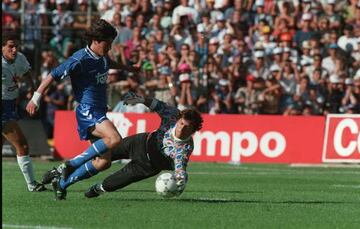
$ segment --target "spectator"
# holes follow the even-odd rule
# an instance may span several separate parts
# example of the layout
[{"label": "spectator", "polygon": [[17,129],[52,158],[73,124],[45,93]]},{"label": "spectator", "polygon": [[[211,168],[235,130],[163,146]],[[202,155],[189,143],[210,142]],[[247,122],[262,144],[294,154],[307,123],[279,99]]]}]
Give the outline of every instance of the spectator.
[{"label": "spectator", "polygon": [[294,37],[293,42],[293,46],[296,47],[301,47],[302,42],[306,40],[310,40],[315,33],[310,26],[310,24],[312,20],[313,19],[311,14],[310,13],[306,13],[302,15],[300,26],[301,29],[297,31]]},{"label": "spectator", "polygon": [[91,21],[94,17],[88,19],[87,15],[89,4],[88,5],[88,0],[77,0],[78,6],[77,10],[79,11],[74,15],[74,19],[73,28],[76,29],[74,35],[74,40],[76,47],[79,47],[80,49],[82,41],[81,38],[86,30],[87,29],[90,27]]},{"label": "spectator", "polygon": [[329,24],[330,29],[338,30],[341,29],[341,25],[343,21],[342,17],[341,16],[337,11],[336,13],[336,0],[327,0],[327,4],[325,6],[325,17],[329,20],[330,26]]},{"label": "spectator", "polygon": [[71,11],[66,10],[68,4],[63,0],[56,0],[56,9],[52,13],[52,19],[53,29],[52,31],[54,36],[51,40],[50,43],[51,48],[53,49],[56,56],[60,61],[60,62],[65,59],[71,55],[74,47],[72,41],[71,42],[72,36],[72,31],[70,28],[72,27],[74,20]]},{"label": "spectator", "polygon": [[329,113],[336,113],[334,114],[340,113],[340,110],[342,99],[345,95],[344,86],[342,81],[337,74],[332,74],[329,78],[328,90],[326,100],[326,108],[327,108],[326,112]]},{"label": "spectator", "polygon": [[121,88],[119,83],[120,81],[120,74],[119,70],[115,69],[109,69],[108,73],[107,82],[108,86],[107,90],[107,94],[108,100],[107,98],[109,108],[111,109],[114,108],[117,103],[121,100],[122,96]]},{"label": "spectator", "polygon": [[193,106],[193,97],[191,91],[191,68],[188,63],[187,64],[184,60],[178,67],[179,76],[180,88],[180,97],[178,103],[178,109],[181,110],[185,109],[189,107]]},{"label": "spectator", "polygon": [[281,1],[280,12],[280,13],[275,19],[274,28],[277,28],[282,25],[280,24],[286,25],[291,28],[295,26],[295,22],[294,18],[292,14],[291,3],[287,1]]},{"label": "spectator", "polygon": [[265,52],[261,50],[257,51],[256,51],[254,55],[255,57],[255,63],[249,67],[249,73],[255,77],[256,78],[261,78],[264,80],[265,80],[269,77],[270,73],[268,69],[265,65]]},{"label": "spectator", "polygon": [[112,24],[113,24],[114,14],[116,13],[121,15],[121,21],[123,21],[122,18],[125,17],[125,16],[122,11],[123,1],[121,0],[113,0],[113,5],[111,5],[111,7],[107,9],[101,17],[101,19],[103,19],[107,21]]},{"label": "spectator", "polygon": [[102,15],[108,10],[112,7],[113,7],[113,0],[99,0],[97,6],[98,11],[100,14],[101,15]]},{"label": "spectator", "polygon": [[42,53],[42,59],[41,70],[41,74],[39,80],[40,81],[44,79],[49,74],[51,70],[59,64],[58,61],[55,56],[53,52],[49,50],[44,50]]},{"label": "spectator", "polygon": [[132,38],[126,42],[125,47],[124,54],[125,52],[125,57],[128,58],[130,57],[130,53],[135,49],[136,49],[140,46],[140,42],[142,38],[141,35],[141,28],[139,27],[135,27],[132,32]]},{"label": "spectator", "polygon": [[[180,49],[183,44],[188,44],[186,45],[192,46],[193,42],[191,35],[189,30],[183,27],[179,24],[180,25],[174,25],[170,33],[170,37],[173,39],[177,51],[180,52]],[[181,19],[186,20],[185,16]],[[183,24],[186,22],[182,22]]]},{"label": "spectator", "polygon": [[241,85],[247,84],[246,83],[247,68],[246,66],[243,62],[243,57],[241,54],[237,54],[232,57],[230,66],[228,67],[230,76],[230,80],[233,87],[233,90],[236,90]]},{"label": "spectator", "polygon": [[131,40],[133,35],[132,26],[132,22],[133,20],[131,16],[126,16],[125,22],[125,26],[122,25],[121,20],[121,16],[119,13],[115,13],[114,16],[113,21],[113,25],[114,27],[117,31],[118,32],[116,37],[113,42],[113,48],[111,53],[110,54],[114,61],[118,62],[120,61],[124,64],[126,64],[128,59],[129,59],[129,50],[125,51],[126,47],[126,43],[130,41]]},{"label": "spectator", "polygon": [[199,15],[197,11],[193,8],[188,5],[188,0],[180,0],[180,5],[174,8],[172,16],[172,24],[175,25],[180,24],[181,17],[183,17],[186,15],[190,15],[191,19],[190,19],[193,23],[197,23]]},{"label": "spectator", "polygon": [[287,60],[284,64],[282,68],[281,75],[281,79],[280,77],[279,83],[281,87],[282,93],[280,99],[280,112],[283,113],[289,106],[293,105],[294,102],[293,97],[296,91],[297,83],[299,78],[296,65]]},{"label": "spectator", "polygon": [[260,113],[263,114],[273,114],[271,115],[279,114],[279,110],[280,94],[281,93],[279,84],[277,82],[276,78],[272,78],[265,81],[265,89],[259,94],[258,98],[261,103],[260,108]]},{"label": "spectator", "polygon": [[328,52],[329,56],[324,58],[322,62],[322,67],[327,70],[329,74],[334,74],[336,71],[336,62],[337,58],[336,54],[337,50],[338,47],[336,43],[332,43],[334,44],[330,44],[328,48]]},{"label": "spectator", "polygon": [[350,53],[358,48],[357,45],[358,47],[357,43],[358,37],[355,37],[353,33],[353,26],[350,24],[349,24],[345,26],[344,31],[344,35],[340,37],[339,38],[337,43],[339,47],[348,53]]},{"label": "spectator", "polygon": [[47,26],[48,23],[46,15],[45,16],[46,11],[44,5],[37,0],[27,0],[25,3],[25,15],[24,19],[25,31],[24,30],[25,39],[27,42],[26,48],[32,51],[34,51],[35,47],[35,45],[39,45],[43,40],[43,36],[41,32],[41,27],[43,26]]},{"label": "spectator", "polygon": [[163,66],[159,71],[159,75],[157,79],[154,79],[149,81],[145,83],[146,88],[151,89],[154,91],[155,98],[168,104],[174,106],[175,104],[175,100],[176,92],[175,83],[172,78],[170,68],[166,66]]},{"label": "spectator", "polygon": [[153,14],[153,11],[151,5],[150,0],[143,0],[141,1],[135,1],[135,4],[133,4],[131,9],[131,13],[135,15],[141,15],[143,16],[143,20],[146,22],[150,21],[151,18]]}]

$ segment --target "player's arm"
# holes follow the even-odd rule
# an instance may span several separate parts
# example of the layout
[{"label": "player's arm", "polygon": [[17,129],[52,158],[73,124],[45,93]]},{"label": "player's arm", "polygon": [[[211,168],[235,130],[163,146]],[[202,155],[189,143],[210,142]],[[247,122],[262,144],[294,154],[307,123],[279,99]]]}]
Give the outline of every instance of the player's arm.
[{"label": "player's arm", "polygon": [[134,67],[130,65],[123,64],[122,62],[116,62],[109,58],[106,59],[109,61],[109,68],[111,69],[115,69],[124,70],[129,72],[133,72],[135,73],[139,71],[139,69]]},{"label": "player's arm", "polygon": [[124,95],[124,104],[126,105],[128,104],[133,105],[138,103],[142,103],[148,107],[149,109],[158,113],[160,117],[172,117],[176,118],[178,116],[179,112],[177,108],[170,106],[163,102],[154,98],[147,97],[145,98],[136,94],[132,92],[129,92]]},{"label": "player's arm", "polygon": [[32,98],[28,103],[26,107],[27,112],[32,116],[33,115],[34,115],[38,107],[39,107],[41,98],[45,91],[53,81],[54,79],[50,73],[45,79],[43,79],[40,85],[36,91],[34,93]]},{"label": "player's arm", "polygon": [[184,190],[188,179],[188,175],[186,171],[187,164],[189,160],[189,155],[191,155],[193,148],[191,145],[187,144],[183,146],[182,146],[181,150],[176,149],[176,153],[173,159],[174,161],[175,176],[176,178],[179,194],[181,194]]},{"label": "player's arm", "polygon": [[52,70],[45,79],[43,79],[40,85],[36,91],[34,93],[32,98],[29,102],[26,108],[27,112],[31,115],[34,115],[38,107],[39,107],[41,98],[44,93],[49,86],[54,80],[59,81],[70,75],[76,75],[80,74],[82,67],[81,68],[81,63],[78,59],[71,57],[70,58]]}]

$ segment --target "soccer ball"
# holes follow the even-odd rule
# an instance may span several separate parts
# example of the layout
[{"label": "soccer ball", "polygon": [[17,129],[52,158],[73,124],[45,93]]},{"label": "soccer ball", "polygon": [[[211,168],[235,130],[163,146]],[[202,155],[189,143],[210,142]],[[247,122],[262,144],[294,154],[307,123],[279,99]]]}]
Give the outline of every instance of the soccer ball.
[{"label": "soccer ball", "polygon": [[171,198],[176,196],[179,194],[177,189],[176,180],[174,174],[172,173],[166,172],[168,173],[163,173],[157,177],[155,184],[156,192],[161,196],[165,198]]}]

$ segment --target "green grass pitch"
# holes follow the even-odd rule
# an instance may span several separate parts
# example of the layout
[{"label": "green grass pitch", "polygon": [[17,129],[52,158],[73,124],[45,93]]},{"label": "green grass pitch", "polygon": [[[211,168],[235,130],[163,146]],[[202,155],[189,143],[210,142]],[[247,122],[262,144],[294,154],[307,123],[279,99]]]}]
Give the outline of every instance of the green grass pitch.
[{"label": "green grass pitch", "polygon": [[[68,188],[68,196],[66,201],[55,201],[52,190],[41,193],[31,193],[26,190],[24,180],[14,159],[7,159],[2,161],[2,228],[48,229],[65,229],[74,228],[92,229],[139,228],[143,229],[152,228],[272,228],[280,229],[285,228],[360,228],[360,167],[346,168],[310,168],[290,167],[286,165],[233,165],[218,163],[190,163],[188,168],[189,174],[189,182],[182,196],[175,199],[163,199],[154,192],[155,177],[133,184],[120,191],[103,195],[98,198],[90,199],[85,198],[83,192],[94,183],[100,181],[107,175],[121,167],[119,163],[113,164],[111,169],[90,179],[78,183]],[[51,162],[35,161],[34,166],[39,181],[43,173],[50,168],[59,164],[59,162]]]}]

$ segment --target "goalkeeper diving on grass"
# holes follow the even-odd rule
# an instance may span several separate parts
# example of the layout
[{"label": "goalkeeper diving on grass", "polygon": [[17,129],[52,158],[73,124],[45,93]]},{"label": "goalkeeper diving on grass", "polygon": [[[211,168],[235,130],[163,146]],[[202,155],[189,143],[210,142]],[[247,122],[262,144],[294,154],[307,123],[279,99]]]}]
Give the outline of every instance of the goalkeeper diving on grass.
[{"label": "goalkeeper diving on grass", "polygon": [[[188,177],[186,169],[189,158],[193,150],[193,142],[192,135],[202,128],[203,120],[200,113],[192,109],[188,109],[181,111],[174,107],[169,106],[163,102],[153,98],[144,98],[132,92],[128,92],[124,97],[124,104],[129,105],[134,105],[141,102],[153,111],[157,112],[161,118],[160,127],[154,131],[137,134],[123,138],[120,145],[112,150],[111,155],[111,161],[123,159],[132,159],[129,163],[119,170],[106,178],[100,183],[93,185],[84,195],[89,198],[96,197],[105,192],[112,192],[122,188],[132,183],[157,175],[163,170],[174,170],[179,196],[185,188]],[[63,167],[59,166],[50,170],[44,174],[43,183],[49,183],[53,180],[61,179],[59,177],[65,177]],[[67,182],[69,187],[72,182]]]},{"label": "goalkeeper diving on grass", "polygon": [[110,192],[120,189],[130,184],[159,174],[163,170],[174,170],[179,195],[184,191],[188,178],[186,170],[189,158],[193,150],[193,142],[192,135],[202,128],[203,120],[200,113],[192,109],[187,109],[180,111],[176,108],[168,105],[154,98],[144,98],[129,91],[124,98],[124,104],[133,105],[139,103],[143,103],[153,111],[157,112],[161,118],[160,127],[154,131],[137,134],[124,138],[122,142],[112,153],[112,161],[122,159],[131,159],[131,161],[122,168],[107,177],[101,183],[93,184],[85,194],[86,197],[91,198],[96,197],[103,193]]}]

